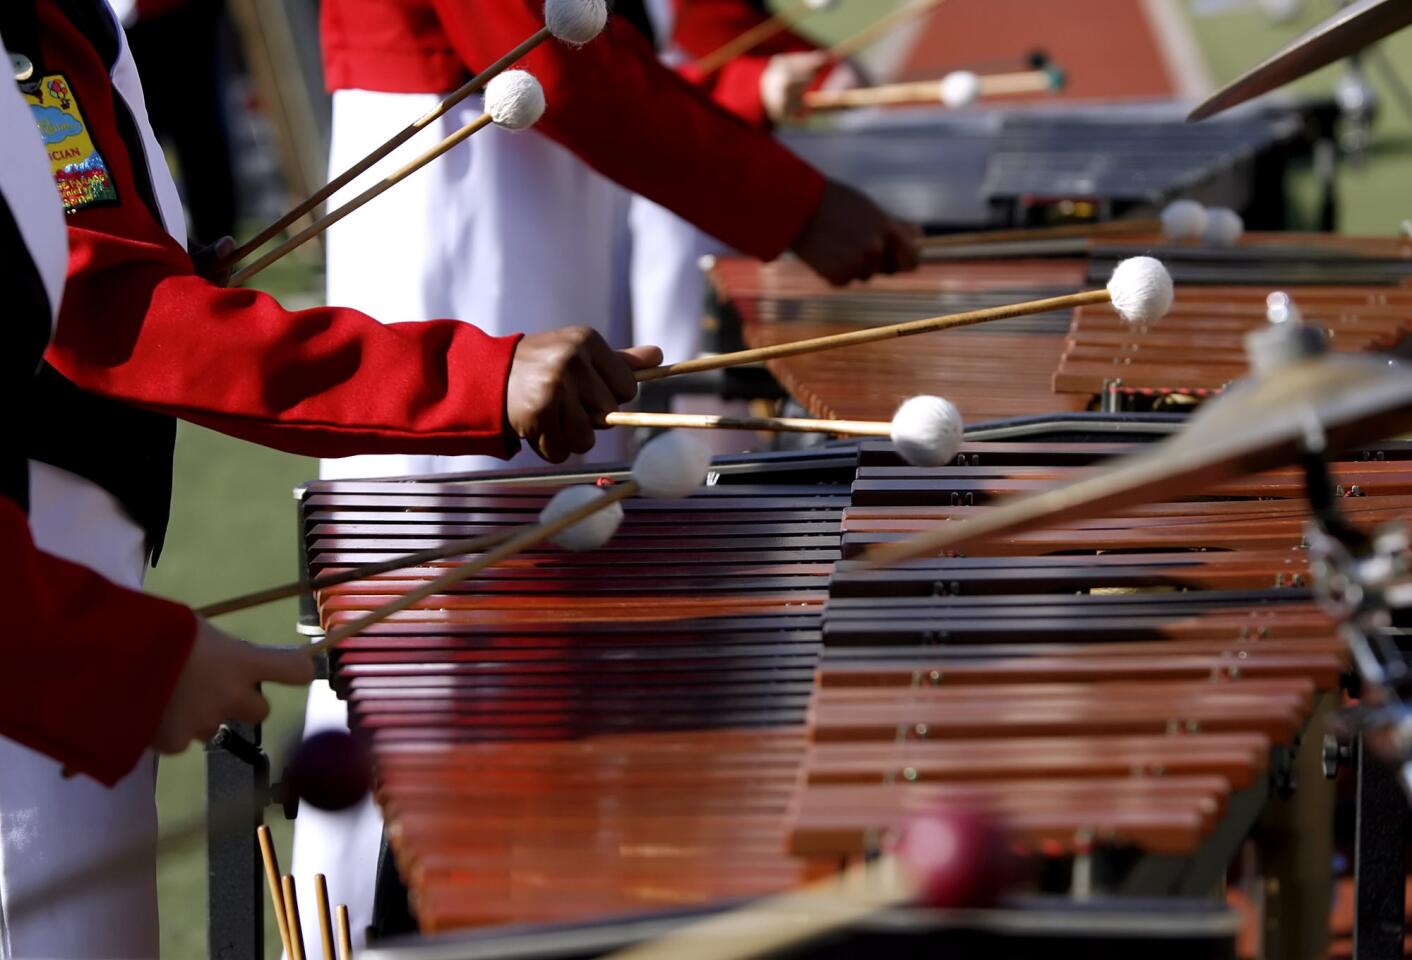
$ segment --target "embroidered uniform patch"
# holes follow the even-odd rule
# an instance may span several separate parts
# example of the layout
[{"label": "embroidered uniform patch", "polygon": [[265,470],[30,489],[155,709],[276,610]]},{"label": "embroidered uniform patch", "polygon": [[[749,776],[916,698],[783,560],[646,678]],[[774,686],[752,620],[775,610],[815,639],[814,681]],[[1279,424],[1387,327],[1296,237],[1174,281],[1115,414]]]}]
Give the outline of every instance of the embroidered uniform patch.
[{"label": "embroidered uniform patch", "polygon": [[21,84],[21,92],[29,105],[46,148],[55,180],[65,211],[71,213],[93,206],[118,203],[117,189],[103,158],[92,141],[76,98],[63,74],[52,74],[40,78],[37,83]]}]

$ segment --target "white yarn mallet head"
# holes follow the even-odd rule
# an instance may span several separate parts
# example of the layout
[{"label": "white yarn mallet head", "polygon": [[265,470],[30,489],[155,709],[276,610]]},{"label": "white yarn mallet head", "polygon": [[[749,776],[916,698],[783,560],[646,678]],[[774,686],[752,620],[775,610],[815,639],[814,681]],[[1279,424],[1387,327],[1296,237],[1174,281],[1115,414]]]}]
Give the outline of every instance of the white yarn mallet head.
[{"label": "white yarn mallet head", "polygon": [[1205,245],[1216,247],[1229,247],[1237,244],[1246,229],[1243,220],[1234,210],[1226,208],[1208,208],[1206,221],[1202,234],[1202,240]]},{"label": "white yarn mallet head", "polygon": [[642,496],[658,499],[679,499],[689,496],[704,484],[711,460],[711,450],[686,431],[669,431],[651,439],[639,452],[632,466],[631,476],[639,485]]},{"label": "white yarn mallet head", "polygon": [[1189,199],[1179,199],[1167,205],[1160,214],[1160,220],[1164,236],[1171,240],[1196,240],[1202,238],[1207,224],[1208,211],[1200,202]]},{"label": "white yarn mallet head", "polygon": [[899,407],[891,422],[891,438],[901,456],[910,464],[916,466],[944,466],[954,461],[965,429],[960,412],[949,400],[935,396],[923,395],[909,398]]},{"label": "white yarn mallet head", "polygon": [[980,79],[974,72],[961,70],[949,73],[940,81],[939,96],[942,103],[948,108],[956,109],[968,106],[977,100],[981,91]]},{"label": "white yarn mallet head", "polygon": [[1145,326],[1163,317],[1171,308],[1174,297],[1173,281],[1165,266],[1154,257],[1140,256],[1121,261],[1115,269],[1107,287],[1112,304],[1125,321],[1135,326]]},{"label": "white yarn mallet head", "polygon": [[838,0],[804,0],[804,4],[805,8],[811,11],[822,11],[832,9],[838,5]]},{"label": "white yarn mallet head", "polygon": [[575,46],[586,44],[598,36],[606,25],[608,14],[606,0],[545,0],[544,9],[545,24],[552,35],[562,42]]},{"label": "white yarn mallet head", "polygon": [[513,131],[526,129],[538,121],[544,112],[546,105],[544,93],[539,81],[531,74],[522,70],[510,70],[496,76],[487,84],[484,95],[485,111],[497,126]]},{"label": "white yarn mallet head", "polygon": [[[616,533],[625,515],[621,503],[616,502],[596,511],[552,537],[551,541],[563,549],[576,552],[595,549],[608,543]],[[556,493],[540,512],[538,521],[542,524],[551,523],[606,495],[604,490],[596,486],[580,484],[563,488]]]}]

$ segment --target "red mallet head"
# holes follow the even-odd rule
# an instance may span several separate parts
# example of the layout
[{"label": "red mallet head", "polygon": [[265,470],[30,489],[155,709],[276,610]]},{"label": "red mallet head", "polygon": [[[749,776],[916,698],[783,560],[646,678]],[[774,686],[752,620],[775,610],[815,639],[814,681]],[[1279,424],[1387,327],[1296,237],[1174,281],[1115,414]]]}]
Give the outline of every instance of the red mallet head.
[{"label": "red mallet head", "polygon": [[372,766],[370,753],[365,745],[346,731],[327,730],[306,738],[292,749],[284,774],[284,786],[301,800],[321,810],[338,811],[357,805],[370,792],[372,784]]},{"label": "red mallet head", "polygon": [[916,899],[922,905],[939,909],[980,908],[994,905],[1011,881],[1013,866],[1003,830],[995,819],[973,808],[949,804],[913,818],[904,825],[894,845],[894,853],[916,888]]}]

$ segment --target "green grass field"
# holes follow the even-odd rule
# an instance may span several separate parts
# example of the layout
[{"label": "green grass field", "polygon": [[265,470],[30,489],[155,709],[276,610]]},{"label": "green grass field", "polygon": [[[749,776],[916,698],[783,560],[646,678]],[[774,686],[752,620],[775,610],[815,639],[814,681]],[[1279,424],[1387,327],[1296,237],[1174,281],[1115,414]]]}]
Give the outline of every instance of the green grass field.
[{"label": "green grass field", "polygon": [[[161,565],[149,581],[152,591],[194,604],[269,584],[295,572],[295,522],[291,488],[316,474],[313,462],[277,453],[184,425],[178,446],[176,500],[172,533]],[[1363,233],[1390,233],[1412,213],[1412,122],[1388,98],[1374,148],[1362,169],[1345,168],[1340,175],[1343,231]],[[205,954],[206,875],[204,846],[199,844],[165,857],[160,866],[164,955],[170,958],[196,958]],[[1324,14],[1325,5],[1312,2],[1301,22],[1275,29],[1251,12],[1235,12],[1196,23],[1197,34],[1218,81],[1231,78]],[[169,828],[201,813],[205,801],[201,752],[192,750],[163,764],[158,788],[162,823]],[[292,602],[230,618],[223,624],[250,639],[281,644],[292,640],[295,608]],[[296,691],[271,691],[276,713],[266,730],[266,742],[276,754],[300,726],[303,697]],[[841,37],[891,2],[849,3],[820,21],[820,31]],[[268,288],[277,293],[317,294],[323,286],[317,273],[306,264],[271,273]],[[1390,41],[1386,50],[1392,63],[1412,64],[1412,31]],[[271,810],[284,864],[288,862],[288,826]],[[1334,74],[1327,70],[1304,85],[1310,89],[1328,89]],[[267,937],[268,955],[277,956],[277,940],[271,928]]]}]

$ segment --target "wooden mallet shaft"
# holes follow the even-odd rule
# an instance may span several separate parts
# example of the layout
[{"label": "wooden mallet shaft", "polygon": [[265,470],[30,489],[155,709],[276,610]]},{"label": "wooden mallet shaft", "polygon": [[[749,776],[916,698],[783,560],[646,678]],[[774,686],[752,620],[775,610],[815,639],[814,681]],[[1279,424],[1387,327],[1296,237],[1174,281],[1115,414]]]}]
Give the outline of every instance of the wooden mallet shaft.
[{"label": "wooden mallet shaft", "polygon": [[807,0],[795,0],[791,4],[778,11],[774,15],[739,34],[718,48],[697,60],[693,66],[703,78],[713,74],[727,63],[747,53],[762,43],[788,28],[810,8]]},{"label": "wooden mallet shaft", "polygon": [[206,605],[195,610],[196,615],[209,618],[250,608],[382,574],[448,558],[453,556],[474,553],[493,547],[511,535],[513,530],[506,528],[475,537],[451,541],[436,547],[318,577],[313,580],[298,580]]},{"label": "wooden mallet shaft", "polygon": [[[803,99],[804,106],[812,111],[847,109],[867,107],[934,104],[944,102],[941,81],[925,81],[883,85],[846,90],[815,90],[806,92]],[[984,97],[1003,96],[1054,90],[1054,73],[1041,70],[979,77],[980,95]]]},{"label": "wooden mallet shaft", "polygon": [[282,877],[281,887],[288,924],[291,950],[290,960],[307,960],[304,946],[296,891],[293,877],[287,874]]},{"label": "wooden mallet shaft", "polygon": [[1110,301],[1110,293],[1106,289],[1086,291],[1055,297],[941,316],[720,354],[637,371],[636,378],[639,382],[653,381],[673,376],[720,369],[844,347],[877,342],[940,330],[968,326],[998,320],[1015,318]]},{"label": "wooden mallet shaft", "polygon": [[893,855],[887,855],[852,866],[843,872],[792,892],[781,894],[688,925],[657,940],[609,954],[609,960],[749,960],[804,945],[888,909],[913,901],[916,892]]},{"label": "wooden mallet shaft", "polygon": [[438,577],[343,626],[330,631],[324,638],[303,648],[310,656],[314,656],[394,614],[407,609],[424,599],[435,594],[523,551],[553,537],[602,509],[636,494],[640,488],[636,481],[629,480],[607,489],[603,495],[552,521],[523,527],[492,550],[469,562],[455,567]]},{"label": "wooden mallet shaft", "polygon": [[547,25],[536,32],[437,104],[434,108],[415,120],[362,159],[337,176],[235,250],[227,260],[227,265],[235,264],[249,256],[296,221],[310,213],[329,198],[436,120],[443,116],[470,96],[480,92],[490,81],[551,37]]},{"label": "wooden mallet shaft", "polygon": [[819,433],[859,437],[889,437],[891,433],[891,422],[796,418],[758,417],[735,417],[708,415],[656,413],[618,411],[601,417],[600,425],[607,427],[637,427],[671,429],[706,429],[747,430],[765,432]]},{"label": "wooden mallet shaft", "polygon": [[1053,69],[1045,69],[985,75],[978,76],[980,97],[1010,96],[1031,93],[1047,92],[1058,89],[1062,84],[1062,74]]},{"label": "wooden mallet shaft", "polygon": [[324,960],[337,960],[334,940],[333,925],[333,920],[331,915],[326,880],[324,874],[316,874],[314,878],[317,908],[319,913],[321,943]]},{"label": "wooden mallet shaft", "polygon": [[913,4],[906,6],[880,18],[861,30],[831,47],[828,51],[830,61],[837,62],[852,57],[906,22],[928,13],[941,4],[942,0],[918,0]]},{"label": "wooden mallet shaft", "polygon": [[230,286],[237,286],[247,281],[309,240],[319,235],[344,218],[461,143],[493,122],[490,113],[484,113],[452,134],[321,219],[313,223],[231,277],[229,282]]},{"label": "wooden mallet shaft", "polygon": [[348,907],[340,903],[335,911],[339,951],[339,960],[353,960],[353,951]]},{"label": "wooden mallet shaft", "polygon": [[277,857],[269,827],[262,824],[256,830],[266,878],[281,944],[287,956],[292,957],[293,953],[283,895]]}]

